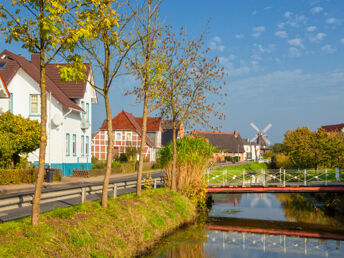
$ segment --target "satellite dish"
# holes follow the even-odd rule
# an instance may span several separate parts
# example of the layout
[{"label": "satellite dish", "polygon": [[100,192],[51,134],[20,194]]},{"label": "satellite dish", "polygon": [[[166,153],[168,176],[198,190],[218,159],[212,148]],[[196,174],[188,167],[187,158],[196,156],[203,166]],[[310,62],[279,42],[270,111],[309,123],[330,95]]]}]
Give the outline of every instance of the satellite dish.
[{"label": "satellite dish", "polygon": [[59,114],[55,114],[52,118],[52,123],[56,126],[58,126],[62,125],[63,119],[63,117]]}]

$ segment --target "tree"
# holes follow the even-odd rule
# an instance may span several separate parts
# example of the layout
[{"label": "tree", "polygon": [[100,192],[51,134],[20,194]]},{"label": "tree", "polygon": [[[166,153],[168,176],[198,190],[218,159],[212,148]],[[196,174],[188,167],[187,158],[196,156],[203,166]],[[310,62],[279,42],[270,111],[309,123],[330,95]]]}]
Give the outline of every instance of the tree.
[{"label": "tree", "polygon": [[[16,41],[22,42],[22,47],[29,50],[32,53],[40,54],[40,82],[39,84],[41,92],[41,117],[39,156],[39,165],[38,174],[33,201],[32,214],[32,225],[39,225],[39,216],[41,193],[45,170],[45,156],[47,141],[46,126],[47,122],[46,75],[46,66],[55,59],[60,52],[69,50],[73,52],[76,42],[81,35],[81,31],[76,30],[73,24],[69,24],[69,15],[80,8],[81,2],[70,0],[17,0],[10,3],[0,4],[0,16],[4,22],[1,28],[2,33],[6,35],[6,42],[9,43]],[[74,79],[80,78],[84,68],[79,55],[71,55],[67,58],[74,61],[81,69],[73,74]]]},{"label": "tree", "polygon": [[285,151],[289,157],[290,161],[292,167],[299,168],[316,168],[317,164],[316,159],[317,161],[316,142],[316,137],[315,133],[306,127],[299,127],[295,130],[290,130],[285,133],[285,138],[283,142]]},{"label": "tree", "polygon": [[200,124],[205,127],[214,129],[214,126],[210,126],[210,119],[212,115],[221,119],[225,117],[218,110],[224,104],[220,98],[227,95],[223,91],[223,87],[226,83],[222,80],[226,74],[223,67],[220,64],[218,58],[210,58],[208,51],[204,46],[203,34],[197,41],[187,39],[186,33],[182,28],[177,35],[171,31],[171,27],[166,28],[166,36],[159,50],[159,56],[163,57],[165,65],[163,76],[165,82],[163,90],[159,100],[162,104],[162,115],[172,120],[173,136],[173,152],[171,180],[171,190],[177,190],[176,182],[177,148],[176,131],[179,126],[186,121],[193,125]]},{"label": "tree", "polygon": [[[144,5],[141,9],[141,12],[136,14],[134,20],[134,27],[138,40],[138,46],[129,58],[129,62],[130,68],[140,83],[140,86],[134,88],[132,92],[127,92],[127,94],[136,94],[138,101],[143,101],[143,116],[141,142],[139,152],[139,162],[137,178],[137,195],[141,197],[142,174],[145,151],[147,126],[147,115],[160,107],[161,103],[157,103],[155,101],[160,94],[163,87],[161,75],[164,65],[160,56],[157,55],[157,44],[159,43],[160,29],[158,22],[158,12],[161,0],[146,0]],[[132,11],[136,9],[131,6]]]},{"label": "tree", "polygon": [[283,151],[284,146],[283,145],[282,143],[275,143],[274,145],[273,143],[272,149],[273,153],[282,153]]},{"label": "tree", "polygon": [[[103,187],[102,198],[102,206],[106,208],[108,205],[108,187],[111,173],[111,169],[113,149],[113,143],[112,120],[111,109],[109,99],[109,92],[115,78],[129,73],[125,68],[125,63],[126,57],[136,42],[133,36],[131,22],[133,17],[137,10],[128,8],[127,1],[87,0],[83,4],[83,10],[79,16],[78,25],[82,28],[87,27],[88,37],[80,42],[81,50],[85,52],[88,57],[89,62],[93,65],[95,71],[99,71],[102,75],[102,83],[96,84],[92,81],[88,81],[94,89],[104,98],[106,113],[106,121],[108,138],[106,170]],[[66,67],[64,73],[74,72],[74,66]]]},{"label": "tree", "polygon": [[3,168],[7,168],[15,166],[18,160],[20,154],[27,154],[35,150],[39,147],[40,126],[39,122],[24,118],[19,115],[14,115],[9,112],[7,112],[0,115],[0,166]]}]

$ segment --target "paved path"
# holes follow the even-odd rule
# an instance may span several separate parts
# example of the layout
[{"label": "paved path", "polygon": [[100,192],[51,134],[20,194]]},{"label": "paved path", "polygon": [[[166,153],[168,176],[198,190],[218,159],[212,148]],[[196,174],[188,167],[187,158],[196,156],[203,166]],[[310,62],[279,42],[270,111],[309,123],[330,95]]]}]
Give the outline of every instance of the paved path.
[{"label": "paved path", "polygon": [[[63,176],[62,181],[49,183],[45,182],[43,184],[43,189],[46,189],[58,187],[69,186],[86,183],[92,183],[101,182],[104,180],[104,176],[88,177],[90,178],[82,177],[74,177],[70,176],[72,177],[64,177]],[[35,189],[35,184],[31,183],[33,184],[26,184],[0,185],[0,195],[2,194],[15,193],[33,190]],[[110,179],[124,178],[137,175],[137,173],[129,173],[127,174],[117,174],[111,175]],[[150,171],[146,171],[143,173],[144,175],[150,172],[151,173],[158,173],[162,171],[160,170],[152,170]]]}]

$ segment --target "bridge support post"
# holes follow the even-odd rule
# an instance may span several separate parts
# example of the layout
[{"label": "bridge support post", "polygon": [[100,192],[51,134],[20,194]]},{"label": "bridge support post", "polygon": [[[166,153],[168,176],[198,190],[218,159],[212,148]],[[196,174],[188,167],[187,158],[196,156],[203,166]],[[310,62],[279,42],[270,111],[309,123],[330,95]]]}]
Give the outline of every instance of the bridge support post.
[{"label": "bridge support post", "polygon": [[266,170],[262,169],[263,177],[263,186],[267,185],[266,184],[266,178],[265,171]]},{"label": "bridge support post", "polygon": [[154,189],[158,188],[157,187],[157,179],[154,179]]},{"label": "bridge support post", "polygon": [[286,172],[284,168],[284,179],[283,184],[285,188],[286,185]]},{"label": "bridge support post", "polygon": [[280,179],[280,183],[282,183],[282,172],[280,167],[279,171]]},{"label": "bridge support post", "polygon": [[304,173],[304,186],[308,185],[307,184],[307,173],[305,168]]},{"label": "bridge support post", "polygon": [[325,170],[325,185],[327,185],[327,167]]}]

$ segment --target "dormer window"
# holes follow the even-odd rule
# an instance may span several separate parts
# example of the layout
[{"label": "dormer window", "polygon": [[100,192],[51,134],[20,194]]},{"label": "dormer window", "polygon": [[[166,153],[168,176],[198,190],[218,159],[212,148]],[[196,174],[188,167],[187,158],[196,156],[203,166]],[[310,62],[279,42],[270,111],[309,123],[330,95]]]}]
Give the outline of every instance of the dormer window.
[{"label": "dormer window", "polygon": [[8,62],[0,62],[0,69],[4,69],[7,63]]}]

